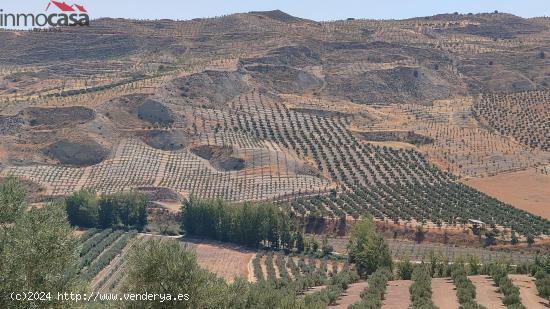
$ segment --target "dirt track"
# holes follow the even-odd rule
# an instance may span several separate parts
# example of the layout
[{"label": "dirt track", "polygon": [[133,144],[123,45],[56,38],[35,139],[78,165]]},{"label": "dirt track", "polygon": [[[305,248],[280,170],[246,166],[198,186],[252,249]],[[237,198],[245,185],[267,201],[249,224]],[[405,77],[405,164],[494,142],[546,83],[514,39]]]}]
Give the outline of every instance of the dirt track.
[{"label": "dirt track", "polygon": [[434,304],[441,309],[455,309],[460,307],[456,294],[456,289],[452,279],[448,278],[432,278],[432,300]]},{"label": "dirt track", "polygon": [[356,283],[349,285],[348,289],[343,293],[341,297],[337,300],[335,305],[329,307],[329,308],[340,309],[346,309],[350,305],[361,300],[360,295],[363,290],[367,288],[368,285],[366,281],[361,281]]},{"label": "dirt track", "polygon": [[514,285],[518,287],[520,291],[520,296],[523,304],[526,308],[533,309],[539,309],[549,308],[550,306],[549,302],[537,295],[537,289],[534,281],[535,279],[526,275],[517,274],[513,274],[508,276],[512,281]]},{"label": "dirt track", "polygon": [[476,287],[476,302],[490,309],[507,309],[502,302],[503,295],[497,291],[498,289],[491,278],[487,276],[483,275],[477,275],[475,276],[470,276],[468,277]]},{"label": "dirt track", "polygon": [[411,280],[397,280],[388,282],[388,284],[382,305],[382,309],[407,309],[410,304],[410,295],[409,288],[412,283]]}]

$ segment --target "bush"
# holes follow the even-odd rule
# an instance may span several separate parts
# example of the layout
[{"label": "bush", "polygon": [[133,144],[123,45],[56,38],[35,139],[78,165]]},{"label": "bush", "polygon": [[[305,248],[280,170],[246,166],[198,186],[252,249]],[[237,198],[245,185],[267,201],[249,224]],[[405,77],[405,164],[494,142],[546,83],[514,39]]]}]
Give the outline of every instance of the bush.
[{"label": "bush", "polygon": [[532,268],[531,269],[531,274],[535,276],[536,280],[535,282],[539,295],[544,298],[550,299],[550,256],[544,255],[535,255],[535,260]]},{"label": "bush", "polygon": [[539,276],[535,282],[537,287],[538,292],[541,297],[548,299],[550,299],[550,275],[548,274],[544,274],[543,276]]},{"label": "bush", "polygon": [[407,259],[397,263],[396,268],[397,266],[397,273],[400,279],[406,280],[410,280],[412,276],[412,273],[414,268],[412,264],[409,259]]},{"label": "bush", "polygon": [[469,270],[469,274],[472,275],[478,275],[480,272],[481,264],[478,257],[474,255],[469,255],[468,260]]},{"label": "bush", "polygon": [[330,243],[329,245],[328,239],[325,234],[325,237],[323,238],[322,247],[322,252],[323,256],[326,256],[331,255],[334,249],[332,245]]}]

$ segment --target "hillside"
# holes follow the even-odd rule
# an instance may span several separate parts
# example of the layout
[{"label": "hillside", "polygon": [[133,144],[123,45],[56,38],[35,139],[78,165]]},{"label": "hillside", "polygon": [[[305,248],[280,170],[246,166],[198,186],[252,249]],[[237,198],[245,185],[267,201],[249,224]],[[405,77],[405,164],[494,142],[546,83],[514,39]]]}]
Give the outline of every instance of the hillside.
[{"label": "hillside", "polygon": [[294,17],[280,11],[246,13],[185,21],[104,19],[93,20],[90,27],[73,27],[45,33],[29,31],[0,31],[0,87],[0,175],[13,174],[38,185],[43,199],[67,195],[80,188],[90,188],[104,194],[133,189],[164,189],[181,199],[190,195],[236,202],[270,200],[291,205],[294,214],[358,217],[365,214],[402,224],[454,227],[475,219],[525,235],[550,235],[550,216],[539,208],[549,206],[550,190],[535,188],[539,203],[511,198],[486,187],[499,186],[500,174],[530,171],[538,176],[521,178],[527,194],[542,179],[550,178],[549,76],[550,18],[526,19],[502,13],[468,15],[450,14],[404,20],[353,20],[318,22]]}]

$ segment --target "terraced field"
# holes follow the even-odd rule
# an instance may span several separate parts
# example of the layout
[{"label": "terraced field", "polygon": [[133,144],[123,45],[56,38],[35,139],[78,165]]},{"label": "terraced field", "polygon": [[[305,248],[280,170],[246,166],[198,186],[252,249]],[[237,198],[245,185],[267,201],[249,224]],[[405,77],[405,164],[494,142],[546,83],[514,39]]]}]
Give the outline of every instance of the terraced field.
[{"label": "terraced field", "polygon": [[480,97],[474,105],[474,110],[477,116],[481,118],[482,123],[490,127],[504,136],[511,136],[520,143],[536,149],[546,150],[550,150],[550,137],[548,133],[550,130],[550,92],[546,91],[532,91],[507,94],[487,94]]},{"label": "terraced field", "polygon": [[80,273],[83,280],[91,283],[91,287],[94,291],[101,292],[116,290],[124,274],[122,266],[124,262],[124,257],[133,244],[143,240],[143,235],[139,235],[135,232],[130,232],[126,233],[122,231],[109,229],[102,230],[90,229],[80,236],[82,248],[80,254]]},{"label": "terraced field", "polygon": [[[550,46],[550,18],[524,18],[505,13],[445,14],[401,20],[350,19],[318,22],[275,11],[234,14],[189,20],[140,20],[97,18],[87,27],[67,27],[46,32],[0,29],[0,93],[0,179],[18,176],[30,192],[29,205],[48,210],[45,204],[83,190],[66,209],[72,225],[111,227],[84,231],[80,237],[78,275],[94,292],[118,292],[124,282],[127,256],[135,246],[151,239],[179,239],[170,248],[194,250],[198,265],[232,284],[238,277],[255,284],[240,286],[254,304],[254,293],[266,290],[284,301],[334,308],[489,308],[543,308],[549,306],[544,290],[549,272],[532,253],[537,250],[548,252],[550,184],[550,58],[545,54]],[[361,261],[349,264],[345,249],[351,228],[372,218],[387,241],[396,268],[391,271],[380,267],[364,278]],[[331,230],[340,238],[330,237],[335,250],[302,237]],[[246,237],[248,220],[258,222],[254,230],[264,238]],[[210,225],[207,232],[192,226],[195,214]],[[6,203],[2,199],[1,207],[15,207],[25,218],[24,202]],[[246,243],[250,248],[190,236]],[[0,222],[2,229],[20,224],[18,220]],[[125,198],[139,204],[133,215]],[[78,215],[95,217],[88,221],[72,222]],[[266,203],[250,211],[248,202]],[[120,226],[134,226],[141,231],[123,231]],[[144,194],[115,195],[129,190]],[[78,52],[65,46],[79,46]]]},{"label": "terraced field", "polygon": [[[198,264],[230,282],[239,277],[252,282],[263,282],[271,284],[279,284],[290,281],[303,281],[302,294],[311,295],[327,289],[328,280],[344,270],[353,270],[355,266],[349,264],[345,259],[333,257],[320,258],[312,255],[288,255],[282,252],[262,251],[254,252],[238,246],[216,242],[188,238],[181,242],[182,246],[196,252]],[[83,279],[89,280],[94,291],[102,293],[116,291],[124,277],[125,256],[136,243],[161,236],[107,229],[105,230],[90,229],[80,235],[81,247],[80,272]],[[498,289],[490,275],[471,275],[467,277],[475,288],[475,302],[488,308],[505,308],[503,301],[504,297]],[[381,308],[407,308],[412,300],[409,290],[414,280],[399,280],[398,272],[391,275],[387,282]],[[443,309],[458,308],[456,281],[443,275],[443,277],[434,276],[431,280],[431,299],[436,306]],[[521,274],[509,274],[512,283],[519,288],[521,300],[527,308],[542,308],[549,305],[547,301],[539,296],[535,284],[535,278]],[[328,308],[345,308],[361,301],[364,294],[369,287],[368,281],[363,280],[349,285]],[[502,260],[502,256],[493,255],[481,260],[482,264]],[[427,261],[428,257],[423,256],[422,260]],[[398,256],[393,248],[393,256]],[[452,252],[446,249],[446,253]]]},{"label": "terraced field", "polygon": [[[182,198],[193,195],[203,198],[219,198],[234,202],[274,200],[290,204],[294,212],[301,215],[360,217],[369,214],[379,219],[420,222],[448,226],[474,219],[526,235],[548,235],[549,221],[515,208],[515,199],[506,204],[459,182],[460,178],[485,176],[549,165],[550,154],[544,146],[547,93],[536,88],[545,84],[547,59],[534,51],[546,45],[547,24],[538,20],[526,20],[507,14],[447,15],[432,18],[401,21],[349,20],[317,23],[278,12],[253,12],[191,21],[142,21],[99,19],[85,31],[74,28],[52,34],[52,38],[69,44],[78,36],[100,41],[79,57],[60,50],[34,33],[1,31],[0,35],[13,41],[0,58],[0,93],[1,175],[14,174],[40,185],[42,198],[66,195],[81,188],[91,188],[102,194],[149,187],[167,189]],[[23,46],[52,51],[43,55]],[[510,118],[513,110],[522,116],[515,122]],[[507,51],[514,49],[513,61]],[[499,69],[492,65],[499,58]],[[527,74],[532,82],[524,82]]]}]

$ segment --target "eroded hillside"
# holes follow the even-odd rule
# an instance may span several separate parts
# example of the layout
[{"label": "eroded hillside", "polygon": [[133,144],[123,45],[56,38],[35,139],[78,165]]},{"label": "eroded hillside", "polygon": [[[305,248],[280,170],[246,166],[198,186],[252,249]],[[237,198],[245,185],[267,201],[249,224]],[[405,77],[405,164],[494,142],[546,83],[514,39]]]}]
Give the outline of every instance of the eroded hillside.
[{"label": "eroded hillside", "polygon": [[[462,184],[464,177],[485,177],[507,172],[532,169],[542,177],[548,177],[550,161],[548,126],[548,91],[550,61],[545,53],[550,45],[550,18],[525,19],[507,14],[443,15],[397,21],[357,20],[314,22],[275,11],[246,13],[191,21],[101,19],[92,21],[90,27],[67,28],[57,32],[1,31],[0,76],[0,166],[3,175],[13,173],[42,186],[44,196],[64,195],[84,187],[106,192],[140,188],[166,188],[183,197],[192,194],[206,198],[222,198],[230,201],[273,200],[291,203],[294,212],[356,217],[367,213],[397,222],[430,222],[437,225],[455,225],[475,218],[527,234],[549,234],[550,223]],[[509,108],[522,116],[515,120]]]}]

